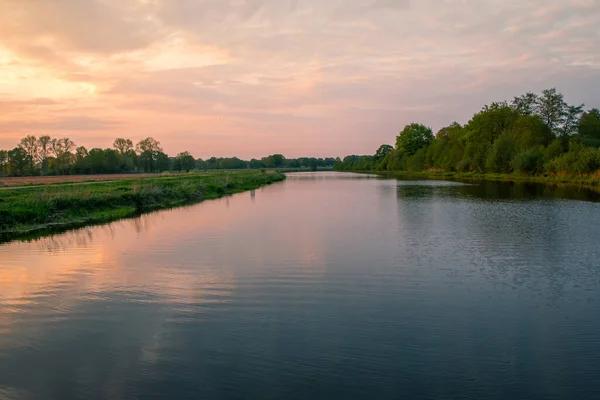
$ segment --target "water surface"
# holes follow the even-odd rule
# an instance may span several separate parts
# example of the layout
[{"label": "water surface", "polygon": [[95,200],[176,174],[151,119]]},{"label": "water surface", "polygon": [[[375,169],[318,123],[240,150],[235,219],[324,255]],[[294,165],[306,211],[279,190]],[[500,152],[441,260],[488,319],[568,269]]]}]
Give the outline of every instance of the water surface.
[{"label": "water surface", "polygon": [[493,183],[468,185],[455,182],[376,179],[370,176],[337,173],[289,174],[288,180],[259,190],[183,208],[149,214],[139,218],[60,234],[28,243],[11,243],[0,246],[0,399],[240,398],[335,399],[392,398],[535,399],[600,398],[600,203],[585,201],[586,193],[570,191],[555,192],[542,186]]}]

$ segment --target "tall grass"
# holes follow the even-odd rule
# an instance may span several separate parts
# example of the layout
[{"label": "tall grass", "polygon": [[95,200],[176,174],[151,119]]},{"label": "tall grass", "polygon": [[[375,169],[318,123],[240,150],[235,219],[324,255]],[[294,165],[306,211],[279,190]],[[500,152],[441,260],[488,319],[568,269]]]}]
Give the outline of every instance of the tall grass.
[{"label": "tall grass", "polygon": [[119,181],[109,183],[103,182],[69,185],[47,185],[42,187],[0,190],[0,239],[10,237],[12,233],[26,232],[42,228],[49,225],[79,225],[102,222],[139,214],[147,210],[172,207],[181,204],[219,197],[224,195],[257,188],[261,186],[285,179],[284,175],[274,172],[264,174],[259,172],[237,172],[228,174],[208,175],[182,175]]}]

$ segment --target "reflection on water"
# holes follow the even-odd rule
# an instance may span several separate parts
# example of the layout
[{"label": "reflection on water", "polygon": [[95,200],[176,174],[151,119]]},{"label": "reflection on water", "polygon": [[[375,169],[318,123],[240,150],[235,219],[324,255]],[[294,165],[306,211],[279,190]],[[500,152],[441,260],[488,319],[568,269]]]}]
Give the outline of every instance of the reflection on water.
[{"label": "reflection on water", "polygon": [[52,236],[28,243],[10,243],[0,247],[0,398],[126,398],[156,396],[168,398],[394,398],[593,398],[600,393],[600,322],[597,309],[600,298],[600,203],[566,200],[564,194],[537,185],[485,184],[413,180],[396,181],[361,175],[332,173],[289,174],[288,181],[231,197]]},{"label": "reflection on water", "polygon": [[[426,195],[436,192],[436,195],[450,194],[452,196],[461,195],[469,197],[476,197],[484,199],[507,200],[528,200],[545,198],[550,199],[554,199],[559,198],[564,199],[600,202],[600,192],[583,187],[579,187],[575,185],[546,185],[537,183],[513,182],[503,182],[468,180],[461,181],[449,180],[439,181],[427,180],[423,180],[407,177],[398,184],[402,188],[413,191],[417,194]],[[452,184],[462,185],[465,190],[459,191],[450,191]]]}]

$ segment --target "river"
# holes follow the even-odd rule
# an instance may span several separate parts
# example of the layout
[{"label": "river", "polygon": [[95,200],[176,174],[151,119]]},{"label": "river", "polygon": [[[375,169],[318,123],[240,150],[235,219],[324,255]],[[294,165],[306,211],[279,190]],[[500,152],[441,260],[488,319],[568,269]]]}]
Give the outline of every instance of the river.
[{"label": "river", "polygon": [[0,399],[120,399],[137,398],[268,399],[388,399],[535,399],[600,398],[600,204],[586,193],[550,190],[539,185],[379,179],[372,176],[340,173],[290,173],[287,180],[258,190],[100,226],[71,231],[30,242],[12,242],[0,246]]}]

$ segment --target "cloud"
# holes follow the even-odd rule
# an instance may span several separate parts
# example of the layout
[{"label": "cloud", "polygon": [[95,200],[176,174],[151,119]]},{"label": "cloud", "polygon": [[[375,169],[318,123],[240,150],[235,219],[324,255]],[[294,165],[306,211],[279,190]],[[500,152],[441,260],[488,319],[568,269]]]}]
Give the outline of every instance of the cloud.
[{"label": "cloud", "polygon": [[[35,133],[48,124],[58,131],[63,128],[83,142],[107,136],[106,145],[116,136],[156,135],[168,151],[179,152],[195,145],[203,151],[231,155],[227,148],[235,146],[241,156],[254,156],[257,141],[267,148],[279,147],[299,156],[300,151],[321,155],[369,152],[384,142],[391,142],[402,125],[417,120],[437,129],[455,120],[463,123],[486,102],[505,99],[527,91],[556,86],[574,103],[586,101],[588,106],[600,106],[596,95],[600,76],[600,36],[596,27],[600,18],[599,0],[547,0],[543,5],[533,0],[445,0],[441,1],[363,0],[3,0],[0,4],[0,92],[5,95],[0,107],[5,134],[0,132],[0,147],[8,147],[13,138],[8,129]],[[46,106],[26,103],[40,97],[57,101]],[[198,132],[178,136],[171,132]]]},{"label": "cloud", "polygon": [[159,26],[150,18],[146,18],[144,2],[130,1],[74,0],[3,0],[1,8],[0,33],[11,42],[32,41],[47,45],[56,45],[61,49],[69,51],[98,52],[103,54],[136,49],[148,45],[159,36]]},{"label": "cloud", "polygon": [[0,121],[0,133],[7,132],[16,132],[45,131],[52,131],[56,134],[82,131],[97,131],[114,129],[122,124],[120,121],[90,117],[85,117],[69,117],[44,119],[33,121],[18,120],[16,121]]}]

